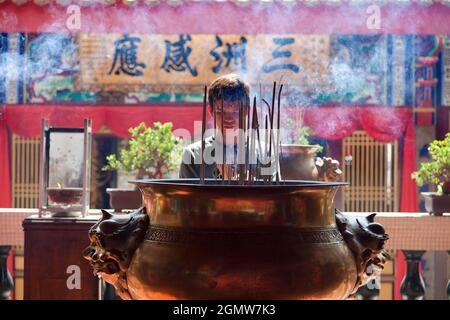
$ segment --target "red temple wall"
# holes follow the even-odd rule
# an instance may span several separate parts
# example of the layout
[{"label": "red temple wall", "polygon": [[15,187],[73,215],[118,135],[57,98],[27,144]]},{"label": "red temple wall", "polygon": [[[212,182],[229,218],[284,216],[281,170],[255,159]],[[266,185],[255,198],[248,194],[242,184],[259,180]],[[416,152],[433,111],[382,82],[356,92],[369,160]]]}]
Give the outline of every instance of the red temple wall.
[{"label": "red temple wall", "polygon": [[[290,6],[281,4],[240,6],[231,3],[185,3],[179,6],[172,6],[165,4],[154,6],[138,5],[131,7],[120,4],[109,7],[98,6],[94,7],[81,7],[81,28],[76,31],[83,32],[153,33],[166,34],[195,33],[248,34],[273,33],[320,34],[369,34],[380,33],[403,34],[429,34],[450,33],[450,7],[437,4],[426,6],[417,4],[404,6],[400,5],[383,5],[380,12],[381,22],[381,29],[369,29],[366,24],[370,15],[366,12],[368,6],[336,5],[338,6],[318,5],[310,7],[301,5]],[[65,25],[68,15],[65,7],[55,5],[39,7],[31,3],[20,6],[9,3],[0,4],[0,32],[56,32],[67,31]]]}]

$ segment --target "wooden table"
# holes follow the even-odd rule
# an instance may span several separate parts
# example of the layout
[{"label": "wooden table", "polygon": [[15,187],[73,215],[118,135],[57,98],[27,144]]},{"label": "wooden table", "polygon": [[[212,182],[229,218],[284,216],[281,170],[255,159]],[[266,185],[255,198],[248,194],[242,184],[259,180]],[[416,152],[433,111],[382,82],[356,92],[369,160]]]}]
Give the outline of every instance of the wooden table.
[{"label": "wooden table", "polygon": [[98,220],[100,216],[88,216],[84,218],[40,218],[35,214],[23,221],[25,241],[24,295],[25,299],[93,300],[98,299],[99,295],[99,280],[93,276],[93,269],[82,256],[83,250],[89,245],[88,230]]}]

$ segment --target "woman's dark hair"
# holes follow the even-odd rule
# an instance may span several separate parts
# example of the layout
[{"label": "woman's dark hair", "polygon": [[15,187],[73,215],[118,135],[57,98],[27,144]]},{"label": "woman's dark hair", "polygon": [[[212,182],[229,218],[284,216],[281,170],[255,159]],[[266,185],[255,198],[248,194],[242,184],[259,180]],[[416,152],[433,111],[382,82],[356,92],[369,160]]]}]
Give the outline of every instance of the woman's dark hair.
[{"label": "woman's dark hair", "polygon": [[250,105],[250,98],[249,96],[250,88],[249,84],[244,81],[239,75],[235,74],[228,74],[215,79],[210,85],[208,91],[208,99],[211,109],[215,100],[224,98],[224,101],[235,101],[242,100],[247,107],[251,106]]}]

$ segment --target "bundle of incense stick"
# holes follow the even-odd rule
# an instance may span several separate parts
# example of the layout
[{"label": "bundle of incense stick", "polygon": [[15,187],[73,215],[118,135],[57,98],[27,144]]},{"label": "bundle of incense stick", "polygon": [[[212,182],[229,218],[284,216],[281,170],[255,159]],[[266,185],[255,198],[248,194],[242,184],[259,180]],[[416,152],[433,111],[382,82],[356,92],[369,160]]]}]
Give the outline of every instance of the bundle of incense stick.
[{"label": "bundle of incense stick", "polygon": [[[217,164],[217,168],[221,173],[221,184],[228,183],[234,180],[243,185],[261,181],[265,184],[280,183],[281,177],[279,166],[279,155],[281,150],[280,143],[281,105],[281,93],[284,85],[280,85],[278,92],[278,96],[276,96],[277,85],[275,81],[273,87],[272,100],[270,105],[266,100],[262,99],[259,108],[257,106],[256,97],[254,97],[252,106],[247,105],[247,101],[240,101],[239,106],[239,129],[237,145],[238,152],[237,159],[234,159],[234,150],[230,158],[225,146],[224,115],[224,99],[222,94],[222,103],[220,113],[220,123],[222,139],[215,139],[216,143],[220,141],[223,147],[222,162]],[[207,87],[205,86],[204,91],[202,117],[202,135],[201,150],[200,181],[201,185],[205,183],[205,162],[204,158],[205,146],[206,117],[207,101]],[[217,111],[213,105],[212,110],[214,121],[214,131],[217,135]],[[265,116],[264,127],[260,127],[259,118]],[[262,102],[267,106],[267,113],[263,112]],[[264,136],[261,140],[260,130],[264,130]],[[237,160],[237,165],[234,164],[235,160]],[[258,115],[258,108],[261,115]]]}]

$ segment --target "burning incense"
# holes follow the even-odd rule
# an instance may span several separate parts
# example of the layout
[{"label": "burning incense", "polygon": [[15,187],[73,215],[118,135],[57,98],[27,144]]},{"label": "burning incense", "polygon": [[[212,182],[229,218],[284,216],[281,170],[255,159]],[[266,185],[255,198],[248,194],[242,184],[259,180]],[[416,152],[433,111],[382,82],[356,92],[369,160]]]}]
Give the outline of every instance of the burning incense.
[{"label": "burning incense", "polygon": [[274,82],[273,89],[272,102],[271,107],[270,122],[269,141],[269,156],[270,160],[272,156],[272,144],[275,142],[273,136],[274,115],[275,108],[276,88],[276,82]]},{"label": "burning incense", "polygon": [[[269,137],[268,139],[269,134],[268,125],[269,127],[268,115],[266,115],[265,118],[265,128],[264,137],[265,135],[264,142],[264,160],[263,167],[267,167],[268,151],[267,149],[269,141]],[[265,184],[267,181],[267,179],[265,175],[263,177]]]},{"label": "burning incense", "polygon": [[[279,167],[279,163],[281,147],[279,130],[281,126],[281,96],[283,85],[281,85],[278,91],[278,96],[276,93],[277,85],[274,81],[272,100],[270,105],[264,98],[260,97],[261,105],[260,111],[264,119],[264,136],[262,140],[259,131],[258,109],[255,95],[252,108],[246,101],[240,101],[239,106],[239,117],[238,150],[236,158],[234,151],[227,155],[227,149],[224,124],[224,97],[222,92],[222,96],[220,115],[223,153],[222,151],[221,178],[222,183],[230,184],[232,180],[237,180],[241,185],[250,184],[261,179],[263,183],[273,184],[273,175],[264,173],[261,178],[260,170],[263,168],[272,168],[274,164],[276,167],[276,183],[279,184],[281,179]],[[201,159],[200,172],[200,183],[205,184],[205,161],[204,157],[205,147],[206,118],[207,98],[207,87],[205,87],[203,100],[202,121]],[[217,111],[215,106],[211,106],[214,119],[214,134],[217,135]],[[263,112],[263,104],[267,105],[267,113]],[[277,100],[277,105],[275,110],[275,103]],[[260,91],[262,91],[261,84],[260,85]]]},{"label": "burning incense", "polygon": [[[255,134],[257,122],[257,118],[255,120],[255,116],[257,117],[256,102],[256,97],[254,97],[252,113],[251,130],[250,135],[251,133],[250,143],[250,147],[249,152],[247,151],[249,155],[249,163],[250,163],[248,172],[248,179],[250,183],[253,181],[253,169],[255,150]],[[248,144],[248,139],[247,141],[247,146]]]},{"label": "burning incense", "polygon": [[276,157],[275,162],[277,166],[276,182],[279,184],[281,176],[280,174],[279,161],[280,141],[280,132],[281,116],[280,112],[281,106],[280,108],[281,102],[281,94],[283,87],[282,83],[281,85],[278,94],[277,122],[276,135],[277,139],[276,140]]},{"label": "burning incense", "polygon": [[238,157],[237,162],[238,160],[238,167],[237,165],[238,171],[238,176],[240,184],[243,184],[243,176],[244,172],[243,163],[244,158],[242,153],[244,137],[243,138],[244,124],[245,121],[243,120],[244,114],[243,105],[242,100],[239,105],[239,122],[238,143],[238,154],[237,152]]},{"label": "burning incense", "polygon": [[222,142],[221,146],[222,150],[222,171],[222,182],[224,182],[225,178],[225,168],[226,152],[226,148],[224,126],[224,100],[223,93],[222,91],[221,114],[221,124]]},{"label": "burning incense", "polygon": [[248,180],[249,180],[249,165],[251,165],[249,155],[250,157],[250,140],[249,142],[250,136],[250,129],[251,131],[250,124],[250,106],[246,104],[248,103],[245,100],[245,106],[244,104],[245,112],[245,117],[247,118],[243,118],[246,120],[245,131],[245,167],[244,169],[245,173],[245,177],[244,182]]},{"label": "burning incense", "polygon": [[204,184],[205,180],[205,163],[204,159],[205,143],[206,120],[206,110],[207,106],[206,102],[207,92],[207,86],[205,86],[204,91],[203,105],[202,116],[202,124],[201,145],[201,157],[200,176],[200,180],[201,184]]}]

